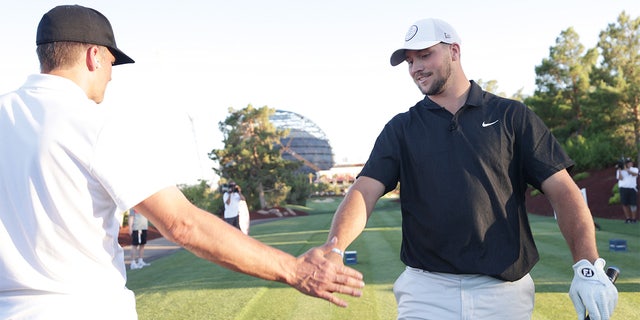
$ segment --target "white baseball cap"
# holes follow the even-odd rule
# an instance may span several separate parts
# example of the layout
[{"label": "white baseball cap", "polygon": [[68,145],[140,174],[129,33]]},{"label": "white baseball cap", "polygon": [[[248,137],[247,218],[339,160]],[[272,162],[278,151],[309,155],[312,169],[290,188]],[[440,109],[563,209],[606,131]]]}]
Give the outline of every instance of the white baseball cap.
[{"label": "white baseball cap", "polygon": [[392,66],[396,66],[406,60],[405,50],[422,50],[442,42],[450,44],[455,43],[461,44],[459,36],[453,27],[443,20],[430,18],[417,21],[410,27],[406,34],[403,47],[395,51],[391,56],[390,61]]}]

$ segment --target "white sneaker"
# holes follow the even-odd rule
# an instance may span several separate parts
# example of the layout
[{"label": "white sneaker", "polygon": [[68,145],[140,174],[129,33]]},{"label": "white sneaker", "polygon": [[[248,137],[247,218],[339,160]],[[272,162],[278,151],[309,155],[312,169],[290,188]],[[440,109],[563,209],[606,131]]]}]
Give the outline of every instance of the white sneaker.
[{"label": "white sneaker", "polygon": [[142,259],[139,259],[137,264],[140,268],[144,267],[152,265],[151,264],[146,262]]},{"label": "white sneaker", "polygon": [[143,267],[134,261],[132,261],[130,265],[130,268],[131,270],[140,269]]}]

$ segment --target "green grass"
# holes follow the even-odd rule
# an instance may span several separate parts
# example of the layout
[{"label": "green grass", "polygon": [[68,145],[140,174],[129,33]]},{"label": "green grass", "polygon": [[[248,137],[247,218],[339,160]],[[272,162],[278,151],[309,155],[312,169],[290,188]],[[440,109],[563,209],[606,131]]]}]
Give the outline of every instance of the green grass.
[{"label": "green grass", "polygon": [[[155,261],[152,267],[128,272],[128,287],[136,293],[138,313],[141,320],[182,319],[230,319],[239,320],[270,319],[396,319],[396,305],[392,290],[395,279],[405,268],[398,258],[401,238],[399,206],[396,202],[382,199],[363,233],[348,249],[357,250],[358,264],[353,266],[365,275],[366,286],[362,298],[345,297],[350,306],[345,309],[334,306],[323,300],[308,297],[284,285],[257,279],[230,271],[200,259],[185,250]],[[553,218],[530,215],[530,221],[542,259],[531,272],[536,284],[536,304],[532,319],[577,319],[567,292],[572,278],[572,258]],[[640,313],[637,307],[640,303],[640,225],[625,224],[621,221],[597,219],[603,230],[597,232],[599,252],[609,265],[616,265],[622,270],[617,286],[620,293],[618,306],[612,319],[640,319]],[[332,202],[310,202],[307,208],[296,208],[310,211],[310,216],[290,218],[252,226],[252,235],[261,241],[295,255],[302,254],[311,247],[325,243],[333,212],[338,204],[338,200]],[[609,239],[626,238],[629,248],[628,252],[610,252],[608,248]]]}]

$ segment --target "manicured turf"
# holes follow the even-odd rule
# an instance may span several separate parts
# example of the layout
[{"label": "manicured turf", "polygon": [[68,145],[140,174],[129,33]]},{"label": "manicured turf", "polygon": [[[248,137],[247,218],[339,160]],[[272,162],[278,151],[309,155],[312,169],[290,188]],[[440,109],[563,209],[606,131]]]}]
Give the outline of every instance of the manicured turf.
[{"label": "manicured turf", "polygon": [[[393,281],[405,269],[399,258],[401,216],[397,202],[383,199],[379,203],[364,232],[347,250],[357,250],[358,264],[353,266],[364,274],[366,285],[363,298],[346,298],[350,304],[346,309],[336,307],[323,300],[308,297],[282,284],[269,282],[232,272],[200,259],[185,250],[155,261],[151,267],[128,272],[128,287],[136,293],[140,320],[183,319],[231,319],[240,320],[271,319],[302,319],[306,320],[335,319],[396,319],[396,306],[392,291]],[[530,215],[530,220],[542,259],[532,272],[536,287],[536,304],[533,319],[577,319],[567,292],[572,278],[572,258],[553,218]],[[625,224],[621,221],[597,219],[603,230],[597,232],[600,255],[611,265],[618,266],[622,271],[617,283],[621,295],[613,320],[640,319],[640,225]],[[325,243],[333,212],[339,203],[335,201],[309,202],[309,216],[290,218],[252,226],[252,235],[261,241],[295,255],[301,254],[310,248]],[[609,252],[609,239],[627,239],[628,252]]]}]

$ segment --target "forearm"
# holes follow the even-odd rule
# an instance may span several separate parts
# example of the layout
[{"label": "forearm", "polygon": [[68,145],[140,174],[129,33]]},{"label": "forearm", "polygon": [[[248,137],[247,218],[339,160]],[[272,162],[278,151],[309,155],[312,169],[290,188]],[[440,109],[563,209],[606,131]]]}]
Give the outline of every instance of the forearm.
[{"label": "forearm", "polygon": [[[150,220],[166,238],[178,244],[200,257],[230,269],[267,280],[274,280],[287,283],[292,281],[295,265],[295,257],[260,242],[250,237],[245,236],[242,232],[215,216],[190,204],[186,199],[182,200],[183,195],[170,190],[159,191],[165,196],[155,195],[150,198],[159,197],[162,201],[144,201],[138,205],[141,212],[147,213]],[[164,212],[169,214],[157,214],[157,212]]]},{"label": "forearm", "polygon": [[240,272],[267,280],[274,280],[290,284],[294,276],[295,268],[295,257],[282,251],[266,245],[250,237],[246,236],[238,229],[210,214],[205,212],[200,218],[205,218],[187,231],[189,235],[183,246],[198,256],[234,271]]},{"label": "forearm", "polygon": [[[575,263],[582,259],[586,259],[593,263],[599,257],[597,252],[594,222],[590,212],[579,193],[580,199],[566,200],[566,203],[560,202],[557,206],[556,212],[563,212],[557,215],[559,227],[571,251]],[[575,203],[572,206],[571,202]]]},{"label": "forearm", "polygon": [[324,299],[344,308],[348,303],[333,294],[340,293],[360,297],[364,284],[362,274],[352,269],[329,261],[326,256],[335,244],[331,242],[317,248],[313,248],[297,258],[282,251],[266,245],[246,235],[214,215],[196,207],[187,200],[177,187],[170,187],[156,193],[134,207],[143,214],[155,225],[164,236],[191,251],[197,256],[238,272],[267,280],[272,280],[285,283],[308,295]]},{"label": "forearm", "polygon": [[378,182],[372,179],[365,177],[360,177],[351,188],[338,208],[334,216],[328,238],[328,242],[334,237],[339,238],[336,247],[344,251],[363,231],[377,201],[384,191],[384,187]]},{"label": "forearm", "polygon": [[327,241],[331,240],[333,237],[337,237],[339,240],[336,247],[343,251],[356,239],[366,226],[367,216],[364,212],[365,212],[363,201],[360,195],[353,192],[349,192],[337,210],[333,218]]},{"label": "forearm", "polygon": [[543,189],[553,208],[555,210],[560,230],[564,237],[573,256],[574,263],[582,259],[586,259],[593,263],[598,257],[595,235],[595,229],[593,219],[589,209],[580,191],[568,174],[558,176],[554,183],[545,181],[543,184]]}]

